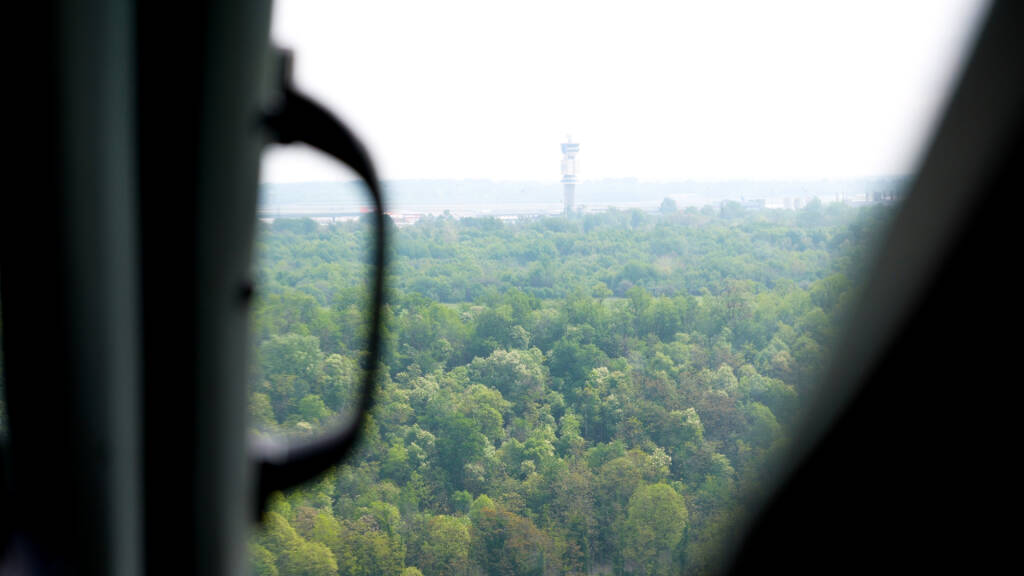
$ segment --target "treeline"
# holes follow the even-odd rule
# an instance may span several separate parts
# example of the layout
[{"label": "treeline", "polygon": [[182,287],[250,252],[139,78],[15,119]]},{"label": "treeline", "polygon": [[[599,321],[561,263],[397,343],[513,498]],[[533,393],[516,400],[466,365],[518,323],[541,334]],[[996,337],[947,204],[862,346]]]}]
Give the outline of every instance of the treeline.
[{"label": "treeline", "polygon": [[[885,208],[856,209],[813,202],[803,210],[746,212],[736,204],[655,215],[632,211],[507,223],[492,219],[429,218],[393,232],[384,357],[378,401],[357,457],[312,484],[277,497],[250,549],[257,574],[431,575],[436,574],[638,574],[703,573],[714,567],[716,544],[733,531],[746,503],[760,488],[773,456],[786,448],[789,431],[833,343],[836,328],[861,278],[870,241],[889,214]],[[346,407],[356,386],[365,319],[366,226],[362,221],[320,226],[311,221],[279,220],[261,230],[260,296],[254,318],[257,342],[250,397],[254,426],[267,433],[310,433]]]}]

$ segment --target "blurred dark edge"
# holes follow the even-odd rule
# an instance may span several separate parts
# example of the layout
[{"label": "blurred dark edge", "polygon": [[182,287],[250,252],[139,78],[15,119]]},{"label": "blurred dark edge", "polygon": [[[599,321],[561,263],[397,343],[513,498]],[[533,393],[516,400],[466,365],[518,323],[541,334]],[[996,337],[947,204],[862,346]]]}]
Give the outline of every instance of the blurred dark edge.
[{"label": "blurred dark edge", "polygon": [[936,569],[984,573],[1002,566],[1010,550],[1000,517],[1015,498],[1013,486],[1015,403],[1008,401],[1021,377],[1015,361],[1019,342],[1017,282],[1010,277],[1020,260],[1015,233],[1022,216],[1013,202],[1024,190],[1024,11],[1021,2],[994,2],[905,202],[879,252],[876,267],[825,376],[774,493],[751,523],[746,537],[726,548],[724,557],[733,557],[730,573],[852,571],[898,573]]}]

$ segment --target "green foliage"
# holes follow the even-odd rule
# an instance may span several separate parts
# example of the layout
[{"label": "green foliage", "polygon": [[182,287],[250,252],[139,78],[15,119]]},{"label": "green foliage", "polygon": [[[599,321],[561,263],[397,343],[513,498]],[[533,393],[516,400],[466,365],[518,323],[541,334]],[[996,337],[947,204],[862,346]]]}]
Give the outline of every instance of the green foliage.
[{"label": "green foliage", "polygon": [[418,538],[418,545],[412,561],[422,569],[424,576],[468,574],[469,569],[470,532],[468,520],[442,515],[430,517]]},{"label": "green foliage", "polygon": [[472,558],[485,574],[502,575],[537,575],[546,574],[551,568],[550,563],[557,560],[549,557],[552,551],[543,533],[529,520],[501,508],[494,507],[481,510],[479,516],[472,524],[471,537]]},{"label": "green foliage", "polygon": [[302,398],[299,402],[297,409],[298,414],[301,416],[302,420],[311,424],[317,425],[329,418],[331,414],[327,407],[319,395],[313,394],[309,394]]},{"label": "green foliage", "polygon": [[[298,534],[286,518],[277,512],[271,511],[265,517],[263,530],[252,549],[252,560],[255,569],[265,574],[293,574],[307,576],[326,576],[337,574],[338,566],[334,555],[328,547],[321,543],[308,541]],[[276,557],[276,566],[270,562]]]},{"label": "green foliage", "polygon": [[325,545],[314,542],[307,542],[283,552],[280,562],[280,573],[299,576],[332,576],[338,573],[338,565],[333,554]]},{"label": "green foliage", "polygon": [[[660,214],[612,210],[574,220],[546,219],[508,223],[492,219],[427,218],[394,232],[380,391],[356,457],[321,480],[275,497],[249,551],[257,574],[417,575],[706,573],[716,567],[718,544],[732,534],[750,498],[762,488],[774,455],[785,449],[803,402],[834,344],[836,325],[863,276],[867,240],[888,214],[812,203],[798,212],[750,212],[738,204],[680,211],[667,199]],[[257,337],[249,403],[253,427],[269,432],[299,433],[320,427],[351,404],[365,353],[365,220],[320,226],[308,221],[279,220],[265,228],[260,242],[262,287],[252,316]]]},{"label": "green foliage", "polygon": [[678,568],[674,564],[673,554],[676,547],[681,541],[686,529],[688,514],[684,499],[668,484],[654,484],[639,487],[630,498],[624,528],[626,541],[624,555],[631,572],[638,574],[665,575],[676,573]]},{"label": "green foliage", "polygon": [[279,572],[276,565],[276,560],[273,554],[264,547],[256,543],[250,543],[249,548],[249,555],[252,571],[257,576],[278,576]]}]

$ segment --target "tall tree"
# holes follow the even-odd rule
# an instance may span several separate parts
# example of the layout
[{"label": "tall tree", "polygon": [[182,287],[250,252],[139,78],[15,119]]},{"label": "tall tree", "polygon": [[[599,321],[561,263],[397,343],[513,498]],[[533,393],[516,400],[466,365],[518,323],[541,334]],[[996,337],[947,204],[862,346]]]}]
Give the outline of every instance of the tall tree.
[{"label": "tall tree", "polygon": [[687,527],[688,513],[684,499],[668,484],[654,484],[640,487],[630,499],[624,528],[626,569],[634,573],[646,575],[667,575],[676,573],[679,567],[674,563],[675,550],[681,541]]}]

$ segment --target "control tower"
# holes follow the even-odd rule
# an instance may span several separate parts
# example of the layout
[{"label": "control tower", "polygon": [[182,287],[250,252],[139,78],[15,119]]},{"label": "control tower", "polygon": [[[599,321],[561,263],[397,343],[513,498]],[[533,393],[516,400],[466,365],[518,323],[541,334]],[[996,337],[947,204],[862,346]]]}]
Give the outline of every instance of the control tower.
[{"label": "control tower", "polygon": [[564,215],[569,216],[573,213],[574,207],[575,186],[576,180],[576,173],[578,166],[576,156],[579,150],[579,143],[573,143],[570,136],[567,136],[567,142],[561,144],[562,156],[561,166],[562,176],[561,182],[563,183],[564,193]]}]

